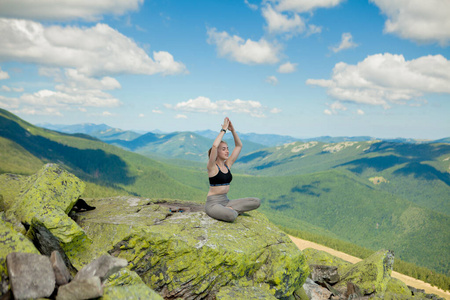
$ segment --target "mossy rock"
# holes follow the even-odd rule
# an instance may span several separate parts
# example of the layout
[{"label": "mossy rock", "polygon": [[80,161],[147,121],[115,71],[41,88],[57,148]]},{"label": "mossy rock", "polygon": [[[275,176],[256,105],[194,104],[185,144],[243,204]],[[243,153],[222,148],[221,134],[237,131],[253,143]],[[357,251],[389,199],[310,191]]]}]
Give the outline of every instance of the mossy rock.
[{"label": "mossy rock", "polygon": [[230,286],[222,287],[216,295],[216,300],[234,300],[238,299],[255,300],[277,300],[270,292],[261,289],[257,287],[248,287]]},{"label": "mossy rock", "polygon": [[98,300],[104,300],[127,299],[132,300],[137,299],[162,300],[163,298],[144,283],[137,273],[124,268],[117,272],[111,275],[104,284],[104,295]]},{"label": "mossy rock", "polygon": [[7,276],[6,260],[6,256],[10,253],[15,252],[20,252],[40,254],[39,252],[30,240],[28,239],[22,234],[15,231],[10,223],[6,222],[0,217],[0,274]]},{"label": "mossy rock", "polygon": [[[290,296],[297,289],[302,286],[310,271],[302,253],[292,242],[287,235],[280,230],[261,213],[254,211],[241,215],[233,224],[214,220],[205,214],[202,205],[192,203],[165,201],[132,197],[116,197],[86,201],[97,209],[76,214],[77,222],[85,231],[93,243],[85,243],[81,248],[65,251],[77,269],[107,252],[114,256],[127,259],[130,269],[136,272],[145,283],[164,297],[176,298],[199,297],[213,297],[223,286],[260,287],[278,298]],[[171,213],[172,206],[190,206],[190,212]]]},{"label": "mossy rock", "polygon": [[303,250],[303,252],[309,266],[314,265],[334,266],[338,268],[338,273],[340,277],[344,274],[347,273],[350,268],[352,268],[353,264],[342,259],[332,255],[324,251],[318,250],[311,248],[307,248]]},{"label": "mossy rock", "polygon": [[347,287],[347,282],[351,282],[358,287],[363,296],[375,293],[380,295],[384,293],[391,278],[394,260],[394,256],[392,252],[388,250],[380,250],[366,259],[355,264],[342,276],[340,282],[333,286],[335,288],[339,291],[344,292]]},{"label": "mossy rock", "polygon": [[84,231],[67,215],[84,190],[85,185],[82,181],[72,174],[66,171],[55,164],[47,164],[35,174],[28,177],[21,185],[21,190],[16,197],[14,203],[6,213],[7,218],[15,218],[24,223],[33,226],[33,222],[41,224],[51,232],[60,242],[63,247],[72,247],[71,243],[75,240],[85,237]]}]

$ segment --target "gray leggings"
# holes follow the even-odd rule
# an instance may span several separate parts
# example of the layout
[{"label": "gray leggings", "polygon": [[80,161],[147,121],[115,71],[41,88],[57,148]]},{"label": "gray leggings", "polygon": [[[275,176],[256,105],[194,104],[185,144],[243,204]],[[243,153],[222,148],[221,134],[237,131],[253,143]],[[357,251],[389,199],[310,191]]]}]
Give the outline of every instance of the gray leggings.
[{"label": "gray leggings", "polygon": [[[249,211],[256,209],[260,206],[260,199],[251,197],[247,198],[242,198],[233,200],[229,200],[226,194],[220,194],[218,195],[212,195],[207,197],[205,208],[206,213],[211,217],[218,220],[229,222],[234,222],[238,215],[244,212]],[[231,207],[232,209],[228,208]]]}]

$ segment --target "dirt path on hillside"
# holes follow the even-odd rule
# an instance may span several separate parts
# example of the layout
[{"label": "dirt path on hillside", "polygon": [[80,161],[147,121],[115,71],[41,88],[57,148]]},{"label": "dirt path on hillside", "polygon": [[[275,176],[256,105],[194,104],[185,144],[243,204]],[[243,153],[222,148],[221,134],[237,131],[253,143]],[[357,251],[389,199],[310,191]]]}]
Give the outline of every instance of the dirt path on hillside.
[{"label": "dirt path on hillside", "polygon": [[[356,263],[362,260],[361,259],[330,248],[326,247],[322,245],[291,236],[289,236],[299,249],[302,250],[307,248],[311,248],[327,252],[334,256],[338,257],[352,263]],[[398,279],[402,281],[406,284],[415,288],[425,290],[426,293],[435,294],[446,299],[450,299],[450,293],[434,287],[429,284],[411,277],[404,275],[394,271],[391,276]]]}]

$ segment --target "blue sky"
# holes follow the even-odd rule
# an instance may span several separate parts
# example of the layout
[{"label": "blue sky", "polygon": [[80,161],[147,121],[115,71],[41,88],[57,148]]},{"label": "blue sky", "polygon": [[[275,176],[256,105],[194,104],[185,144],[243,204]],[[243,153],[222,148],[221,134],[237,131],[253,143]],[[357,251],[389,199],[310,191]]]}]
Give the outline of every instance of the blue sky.
[{"label": "blue sky", "polygon": [[67,1],[58,5],[52,0],[0,0],[0,106],[34,124],[45,123],[59,124],[102,123],[126,130],[192,131],[209,129],[219,130],[225,115],[230,118],[238,131],[288,135],[299,137],[367,135],[384,138],[397,137],[435,139],[450,136],[450,1],[446,0],[312,0],[160,1],[129,0]]}]

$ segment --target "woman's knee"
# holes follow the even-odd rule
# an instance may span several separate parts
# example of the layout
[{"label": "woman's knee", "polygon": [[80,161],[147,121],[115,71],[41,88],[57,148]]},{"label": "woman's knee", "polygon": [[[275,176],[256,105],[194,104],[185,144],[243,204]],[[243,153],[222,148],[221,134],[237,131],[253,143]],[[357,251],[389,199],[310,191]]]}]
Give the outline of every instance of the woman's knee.
[{"label": "woman's knee", "polygon": [[223,207],[215,207],[212,209],[206,209],[206,211],[207,215],[215,219],[228,222],[234,222],[238,215],[238,212],[231,208],[222,206]]}]

